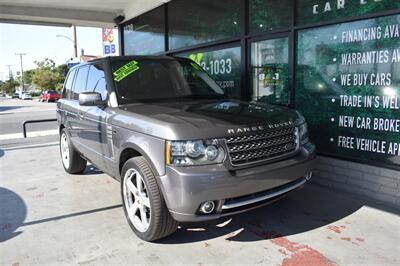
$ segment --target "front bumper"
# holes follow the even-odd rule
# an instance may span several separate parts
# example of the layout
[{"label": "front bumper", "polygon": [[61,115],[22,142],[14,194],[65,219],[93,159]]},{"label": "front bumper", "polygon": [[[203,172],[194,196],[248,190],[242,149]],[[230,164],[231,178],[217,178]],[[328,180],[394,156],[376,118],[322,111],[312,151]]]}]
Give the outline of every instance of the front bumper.
[{"label": "front bumper", "polygon": [[[230,215],[258,207],[262,206],[283,196],[289,192],[300,187],[307,181],[305,177],[309,175],[314,167],[315,159],[315,146],[309,143],[302,147],[299,153],[295,156],[278,162],[237,170],[228,170],[223,164],[217,165],[198,166],[188,167],[166,167],[166,175],[160,177],[160,186],[164,196],[167,206],[175,220],[182,222],[192,222],[217,219],[223,216]],[[216,205],[216,209],[213,213],[205,215],[198,212],[200,205],[206,201],[215,201]]]}]

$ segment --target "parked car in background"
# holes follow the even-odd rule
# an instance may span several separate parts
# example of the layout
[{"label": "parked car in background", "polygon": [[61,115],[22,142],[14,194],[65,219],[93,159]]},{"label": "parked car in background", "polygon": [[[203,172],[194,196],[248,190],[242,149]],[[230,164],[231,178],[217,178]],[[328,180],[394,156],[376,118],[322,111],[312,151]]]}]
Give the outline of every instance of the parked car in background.
[{"label": "parked car in background", "polygon": [[23,93],[21,97],[22,100],[32,100],[32,98],[31,94],[27,93]]},{"label": "parked car in background", "polygon": [[15,92],[17,93],[13,93],[12,96],[13,100],[15,98],[20,98],[20,97],[19,93]]},{"label": "parked car in background", "polygon": [[44,101],[49,102],[55,102],[57,101],[61,98],[61,94],[54,90],[47,90],[42,93],[39,99],[39,101],[44,102]]}]

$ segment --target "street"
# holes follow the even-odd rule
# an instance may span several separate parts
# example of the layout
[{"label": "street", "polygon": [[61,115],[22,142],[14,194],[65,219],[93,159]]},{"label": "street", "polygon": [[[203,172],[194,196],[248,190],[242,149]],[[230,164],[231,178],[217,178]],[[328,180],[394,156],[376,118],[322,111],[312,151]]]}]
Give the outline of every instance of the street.
[{"label": "street", "polygon": [[[0,98],[0,139],[5,139],[22,138],[22,126],[24,121],[31,120],[52,119],[56,119],[56,103],[39,102],[35,100],[25,100],[4,98]],[[42,133],[47,135],[52,134],[57,130],[56,122],[45,122],[47,123],[28,124],[27,126],[28,136],[34,134]]]}]

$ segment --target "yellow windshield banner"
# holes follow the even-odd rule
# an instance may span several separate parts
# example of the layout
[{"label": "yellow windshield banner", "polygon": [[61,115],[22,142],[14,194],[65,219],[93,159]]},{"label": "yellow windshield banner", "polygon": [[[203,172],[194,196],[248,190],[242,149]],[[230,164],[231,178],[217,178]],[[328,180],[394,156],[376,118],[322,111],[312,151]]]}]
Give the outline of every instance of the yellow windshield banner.
[{"label": "yellow windshield banner", "polygon": [[131,61],[113,72],[114,78],[114,80],[118,82],[122,80],[128,76],[135,72],[139,69],[138,62],[134,60]]}]

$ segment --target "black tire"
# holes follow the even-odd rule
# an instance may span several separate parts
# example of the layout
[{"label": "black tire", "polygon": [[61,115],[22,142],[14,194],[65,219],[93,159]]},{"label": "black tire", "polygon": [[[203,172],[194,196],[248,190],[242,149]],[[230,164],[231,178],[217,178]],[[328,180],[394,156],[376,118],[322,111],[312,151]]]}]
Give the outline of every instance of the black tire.
[{"label": "black tire", "polygon": [[64,167],[65,171],[69,173],[70,174],[78,174],[83,173],[86,167],[87,163],[87,161],[80,156],[80,155],[75,149],[70,141],[69,135],[66,129],[64,128],[63,128],[60,134],[60,155],[62,156],[62,139],[65,134],[68,143],[69,149],[69,165],[65,165],[63,158],[62,158],[61,159],[63,167]]},{"label": "black tire", "polygon": [[[130,158],[123,166],[121,174],[121,191],[124,213],[131,228],[138,237],[146,241],[154,241],[165,237],[174,233],[178,227],[178,222],[173,219],[169,212],[162,194],[156,180],[156,178],[151,169],[148,162],[144,157],[140,156],[141,157]],[[151,211],[149,227],[145,232],[138,231],[132,223],[128,215],[123,193],[124,189],[123,190],[125,175],[129,169],[134,169],[140,173],[147,188],[148,197],[150,201]]]}]

